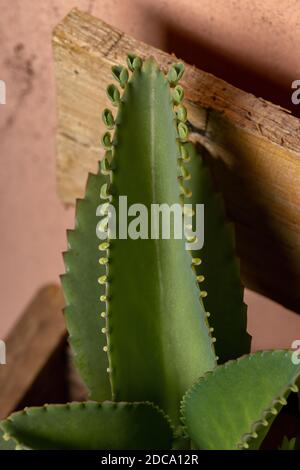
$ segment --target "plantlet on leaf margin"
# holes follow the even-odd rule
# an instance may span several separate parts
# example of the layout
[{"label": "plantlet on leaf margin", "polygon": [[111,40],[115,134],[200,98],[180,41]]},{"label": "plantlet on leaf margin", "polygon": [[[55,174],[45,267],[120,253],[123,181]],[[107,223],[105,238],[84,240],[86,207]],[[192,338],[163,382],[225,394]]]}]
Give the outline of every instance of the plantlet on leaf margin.
[{"label": "plantlet on leaf margin", "polygon": [[[131,54],[127,60],[130,73],[123,66],[113,67],[113,75],[123,91],[114,85],[108,85],[107,94],[117,113],[104,109],[103,120],[108,129],[101,140],[106,152],[96,175],[89,175],[85,198],[76,202],[76,228],[68,232],[68,250],[64,255],[66,273],[62,278],[66,302],[65,316],[77,367],[90,392],[91,402],[44,406],[15,413],[1,424],[7,442],[30,449],[165,449],[182,445],[189,446],[190,438],[196,448],[221,449],[258,448],[278,411],[283,406],[290,391],[297,391],[300,366],[292,364],[290,352],[281,351],[250,354],[235,360],[250,351],[250,338],[246,331],[246,314],[231,230],[225,220],[223,208],[213,190],[208,170],[188,139],[187,112],[182,102],[184,93],[178,82],[183,73],[183,64],[176,64],[171,67],[166,78],[152,57],[144,61]],[[100,242],[96,235],[97,216],[96,211],[100,203],[111,202],[118,211],[118,196],[127,195],[129,205],[140,203],[149,208],[151,204],[205,203],[205,245],[199,252],[186,252],[184,239],[111,239],[106,218],[102,219],[101,228],[106,234],[106,240]]]}]

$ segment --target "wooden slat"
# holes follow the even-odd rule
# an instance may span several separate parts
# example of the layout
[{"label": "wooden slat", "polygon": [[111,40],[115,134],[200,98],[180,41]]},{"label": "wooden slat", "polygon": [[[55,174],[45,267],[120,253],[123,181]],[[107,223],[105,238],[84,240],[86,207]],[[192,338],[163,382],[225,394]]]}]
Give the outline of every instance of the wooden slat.
[{"label": "wooden slat", "polygon": [[[236,224],[238,252],[241,258],[243,279],[246,285],[280,302],[289,308],[300,312],[300,121],[281,108],[240,90],[209,74],[188,65],[182,81],[186,92],[186,103],[196,139],[207,149],[207,159],[212,169],[217,186],[224,192],[227,210],[230,217]],[[101,154],[99,142],[103,127],[100,117],[102,109],[108,105],[105,91],[107,84],[112,81],[110,69],[113,64],[124,63],[127,53],[134,52],[143,57],[153,55],[165,70],[174,61],[174,57],[136,40],[95,18],[75,9],[56,27],[53,36],[58,114],[57,155],[57,169],[58,189],[61,200],[66,204],[74,204],[75,199],[83,196],[88,171],[96,171],[98,158]]]},{"label": "wooden slat", "polygon": [[[6,341],[6,364],[0,365],[0,419],[5,417],[19,406],[42,404],[46,398],[50,401],[65,398],[65,393],[58,389],[58,382],[66,379],[65,370],[61,373],[60,368],[64,367],[63,356],[63,343],[66,336],[65,324],[62,312],[64,302],[61,290],[58,286],[50,285],[40,290],[9,335]],[[38,386],[34,385],[38,382]]]}]

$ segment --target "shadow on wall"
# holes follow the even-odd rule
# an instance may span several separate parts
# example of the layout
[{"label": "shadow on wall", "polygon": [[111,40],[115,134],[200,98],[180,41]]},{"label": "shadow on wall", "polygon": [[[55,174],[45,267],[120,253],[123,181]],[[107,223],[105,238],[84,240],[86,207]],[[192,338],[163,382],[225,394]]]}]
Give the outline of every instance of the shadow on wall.
[{"label": "shadow on wall", "polygon": [[176,26],[158,17],[155,20],[160,22],[165,35],[164,48],[167,52],[174,54],[188,63],[214,75],[243,90],[265,99],[283,107],[291,111],[293,115],[300,117],[300,108],[292,104],[291,99],[292,92],[291,87],[292,80],[288,75],[284,76],[278,72],[271,76],[268,69],[264,70],[261,65],[259,71],[257,64],[249,61],[246,50],[244,57],[239,56],[233,57],[228,50],[219,48],[218,49],[199,37],[199,34],[194,34],[190,31]]}]

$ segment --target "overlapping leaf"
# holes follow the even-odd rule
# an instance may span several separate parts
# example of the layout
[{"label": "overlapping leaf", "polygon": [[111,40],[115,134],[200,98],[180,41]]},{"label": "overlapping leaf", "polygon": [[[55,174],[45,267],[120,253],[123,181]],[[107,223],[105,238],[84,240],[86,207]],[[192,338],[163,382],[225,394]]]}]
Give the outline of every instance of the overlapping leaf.
[{"label": "overlapping leaf", "polygon": [[108,449],[112,450],[149,449],[170,449],[172,440],[172,431],[168,422],[162,412],[149,403],[119,403],[105,402],[101,404],[93,402],[75,403],[64,405],[51,405],[40,408],[28,408],[27,410],[15,413],[1,424],[7,436],[12,438],[17,444],[33,450],[52,450],[56,449],[71,450],[102,450]]},{"label": "overlapping leaf", "polygon": [[91,174],[88,179],[85,200],[77,200],[76,213],[76,224],[75,229],[68,232],[68,251],[63,255],[66,267],[66,273],[62,278],[62,283],[67,306],[65,310],[65,316],[71,344],[74,352],[75,363],[85,383],[90,391],[90,397],[95,400],[102,401],[111,398],[111,390],[107,371],[108,365],[107,355],[103,350],[107,340],[100,330],[105,326],[105,320],[101,316],[101,307],[99,299],[104,290],[103,286],[99,285],[98,278],[105,273],[105,267],[99,264],[99,251],[98,246],[100,242],[96,235],[96,228],[99,218],[95,215],[100,202],[99,190],[105,181],[105,177],[101,174],[99,169],[99,174],[95,175]]},{"label": "overlapping leaf", "polygon": [[290,351],[279,351],[266,351],[247,355],[236,361],[231,361],[222,366],[218,366],[214,371],[205,375],[184,397],[182,408],[183,415],[188,434],[198,449],[232,449],[247,448],[258,449],[278,412],[286,402],[287,397],[291,390],[298,391],[296,383],[300,376],[300,365],[295,365],[292,361],[292,355]]},{"label": "overlapping leaf", "polygon": [[221,195],[215,192],[213,186],[209,169],[197,152],[195,147],[192,143],[186,145],[190,159],[185,165],[191,176],[186,185],[192,191],[191,201],[193,205],[204,204],[204,245],[202,249],[195,251],[195,255],[201,259],[201,264],[196,268],[198,276],[202,279],[200,286],[208,295],[203,300],[205,308],[209,313],[209,323],[214,329],[214,335],[216,339],[215,348],[220,364],[250,352],[250,345],[251,339],[246,330],[247,322],[247,308],[243,301],[243,289],[241,285],[239,265],[235,254],[234,227],[226,221],[223,203]]}]

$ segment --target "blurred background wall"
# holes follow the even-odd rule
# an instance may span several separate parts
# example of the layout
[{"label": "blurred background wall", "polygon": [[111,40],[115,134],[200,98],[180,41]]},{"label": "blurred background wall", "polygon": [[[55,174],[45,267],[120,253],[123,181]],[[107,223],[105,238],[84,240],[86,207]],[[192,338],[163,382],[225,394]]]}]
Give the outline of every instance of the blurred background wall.
[{"label": "blurred background wall", "polygon": [[[73,210],[62,207],[56,195],[55,178],[55,96],[51,47],[51,30],[74,6],[86,10],[139,39],[175,54],[188,62],[214,74],[243,89],[291,109],[294,114],[300,113],[290,100],[292,80],[300,79],[300,0],[63,0],[0,0],[0,79],[5,80],[7,87],[7,105],[0,105],[0,228],[0,286],[1,294],[0,339],[4,337],[38,288],[48,282],[57,280],[63,269],[61,253],[66,248],[65,229],[73,226]],[[300,317],[257,295],[248,291],[245,296],[249,306],[249,331],[255,334],[253,348],[290,346],[292,340],[300,336]]]}]

